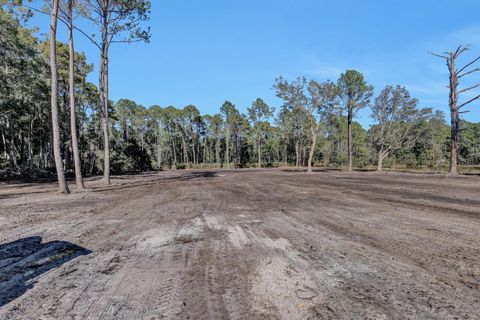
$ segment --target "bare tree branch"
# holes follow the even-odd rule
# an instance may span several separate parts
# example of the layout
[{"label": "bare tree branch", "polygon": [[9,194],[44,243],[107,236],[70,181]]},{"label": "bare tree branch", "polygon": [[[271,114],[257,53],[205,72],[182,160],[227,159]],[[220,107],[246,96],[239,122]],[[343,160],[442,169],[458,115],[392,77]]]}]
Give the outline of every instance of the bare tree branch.
[{"label": "bare tree branch", "polygon": [[480,99],[480,95],[477,95],[477,96],[460,105],[458,108],[459,109],[479,99]]},{"label": "bare tree branch", "polygon": [[473,60],[458,71],[457,72],[456,71],[457,75],[461,73],[466,69],[475,63],[479,60],[480,60],[480,56],[478,57],[477,58]]},{"label": "bare tree branch", "polygon": [[448,56],[444,56],[440,54],[435,53],[431,51],[429,51],[427,52],[434,56],[444,59],[449,59],[449,58]]},{"label": "bare tree branch", "polygon": [[454,54],[453,55],[454,57],[458,57],[458,55],[462,52],[460,52],[462,48],[462,45],[460,45],[456,50]]},{"label": "bare tree branch", "polygon": [[[82,34],[89,40],[98,48],[101,49],[101,48],[97,41],[81,29],[75,26],[73,26],[73,28]],[[34,7],[24,4],[22,6],[39,13],[46,14],[44,15],[49,15],[48,13]],[[66,25],[68,25],[68,23],[63,17],[59,16],[58,15],[58,20],[65,24]]]},{"label": "bare tree branch", "polygon": [[476,88],[479,87],[480,87],[480,83],[478,84],[477,84],[473,86],[463,89],[459,91],[458,90],[458,94],[460,94]]},{"label": "bare tree branch", "polygon": [[476,69],[471,70],[462,74],[458,76],[458,80],[459,79],[467,75],[471,74],[475,72],[480,71],[480,68],[476,68]]},{"label": "bare tree branch", "polygon": [[145,41],[142,39],[135,39],[131,40],[113,40],[109,42],[112,43],[130,43],[128,44],[132,43],[143,42]]},{"label": "bare tree branch", "polygon": [[455,53],[454,52],[454,57],[456,58],[458,57],[464,52],[469,50],[469,46],[468,45],[464,47],[465,46],[460,45],[457,49]]}]

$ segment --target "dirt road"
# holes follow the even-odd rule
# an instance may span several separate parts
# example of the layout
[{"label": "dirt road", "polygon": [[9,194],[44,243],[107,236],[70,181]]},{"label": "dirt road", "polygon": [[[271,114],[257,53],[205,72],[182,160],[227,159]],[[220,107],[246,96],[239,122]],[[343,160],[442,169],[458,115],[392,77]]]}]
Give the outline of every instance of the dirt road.
[{"label": "dirt road", "polygon": [[327,172],[308,174],[276,170],[247,170],[243,171],[192,171],[117,178],[109,189],[94,181],[88,182],[91,191],[64,196],[55,193],[53,185],[0,185],[0,319],[309,319],[480,319],[480,177],[450,179],[439,176]]}]

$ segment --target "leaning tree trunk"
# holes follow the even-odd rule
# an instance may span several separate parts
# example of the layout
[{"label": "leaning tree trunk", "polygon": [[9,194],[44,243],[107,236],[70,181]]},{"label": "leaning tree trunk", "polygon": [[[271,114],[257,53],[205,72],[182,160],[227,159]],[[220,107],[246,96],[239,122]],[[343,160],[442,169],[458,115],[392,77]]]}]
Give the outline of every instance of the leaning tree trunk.
[{"label": "leaning tree trunk", "polygon": [[53,142],[53,148],[58,181],[60,192],[65,193],[70,193],[66,182],[60,147],[60,135],[59,120],[57,100],[58,90],[58,74],[56,58],[57,57],[56,48],[57,16],[58,18],[59,4],[59,0],[53,0],[50,27],[50,58],[51,80],[51,106],[52,120]]},{"label": "leaning tree trunk", "polygon": [[348,120],[347,118],[348,124],[348,166],[347,171],[351,172],[352,170],[353,172],[353,135],[352,133],[353,107],[350,102],[350,104],[348,110]]},{"label": "leaning tree trunk", "polygon": [[80,152],[79,154],[76,121],[75,95],[74,90],[74,53],[73,28],[73,0],[69,0],[68,7],[68,21],[69,43],[69,86],[70,120],[71,132],[72,148],[74,156],[74,162],[75,172],[77,187],[80,190],[84,190],[84,185],[81,167]]},{"label": "leaning tree trunk", "polygon": [[452,53],[449,61],[448,66],[450,74],[450,84],[449,105],[451,113],[451,146],[450,163],[449,174],[454,176],[458,174],[457,167],[457,156],[458,134],[459,116],[457,103],[458,103],[457,89],[458,85],[458,79],[457,74],[455,68],[455,60],[453,57]]}]

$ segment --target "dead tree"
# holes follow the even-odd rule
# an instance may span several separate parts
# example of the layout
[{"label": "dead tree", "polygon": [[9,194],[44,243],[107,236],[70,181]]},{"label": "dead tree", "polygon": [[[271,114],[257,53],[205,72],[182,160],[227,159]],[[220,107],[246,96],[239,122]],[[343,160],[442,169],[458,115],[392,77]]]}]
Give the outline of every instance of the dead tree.
[{"label": "dead tree", "polygon": [[472,60],[459,69],[456,66],[457,59],[465,52],[469,50],[469,46],[460,45],[455,51],[445,52],[443,54],[431,53],[433,55],[445,59],[449,72],[449,105],[451,116],[451,151],[449,175],[453,175],[454,176],[458,174],[457,167],[457,152],[458,144],[459,122],[459,115],[469,111],[463,111],[462,108],[475,101],[480,99],[480,95],[477,95],[459,104],[459,99],[462,94],[477,88],[480,87],[480,83],[467,87],[463,89],[459,89],[460,80],[466,76],[470,75],[480,70],[480,68],[474,68],[473,65],[480,60],[480,56]]}]

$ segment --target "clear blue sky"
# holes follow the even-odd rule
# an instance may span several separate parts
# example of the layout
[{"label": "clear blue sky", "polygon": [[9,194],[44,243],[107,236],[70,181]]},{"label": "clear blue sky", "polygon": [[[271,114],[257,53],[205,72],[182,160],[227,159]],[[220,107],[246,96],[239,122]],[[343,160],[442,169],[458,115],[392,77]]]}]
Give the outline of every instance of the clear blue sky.
[{"label": "clear blue sky", "polygon": [[[202,113],[216,113],[224,100],[232,100],[241,111],[245,111],[255,98],[261,97],[276,108],[281,104],[271,89],[275,78],[281,75],[289,79],[302,75],[319,80],[336,80],[342,71],[352,68],[363,72],[368,82],[375,86],[377,92],[388,84],[404,84],[420,102],[420,107],[431,107],[448,112],[447,70],[444,61],[427,54],[429,50],[440,52],[453,49],[460,44],[471,44],[471,51],[465,55],[465,60],[480,54],[480,1],[475,0],[258,0],[153,0],[151,19],[148,23],[153,34],[150,44],[118,45],[111,48],[111,84],[110,91],[112,99],[129,98],[147,107],[154,104],[181,107],[190,104],[196,105]],[[88,42],[78,39],[77,50],[86,52],[89,62],[98,63],[98,52]],[[480,103],[470,105],[472,112],[464,116],[467,120],[480,121]],[[371,123],[366,109],[360,114],[359,121],[365,126]],[[96,83],[97,75],[91,74],[90,80]],[[473,77],[480,81],[480,73]]]}]

